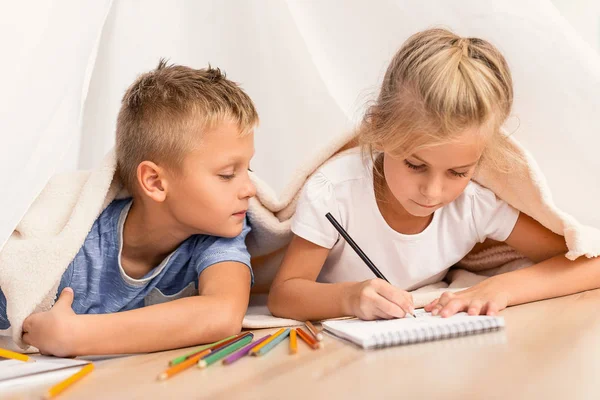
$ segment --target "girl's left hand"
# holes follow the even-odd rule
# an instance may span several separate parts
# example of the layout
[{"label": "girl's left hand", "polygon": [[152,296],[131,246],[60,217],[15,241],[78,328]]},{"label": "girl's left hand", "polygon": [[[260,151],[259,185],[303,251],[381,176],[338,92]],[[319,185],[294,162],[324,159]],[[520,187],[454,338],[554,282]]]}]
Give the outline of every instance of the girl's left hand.
[{"label": "girl's left hand", "polygon": [[444,292],[441,297],[433,301],[424,307],[425,311],[430,312],[434,315],[439,315],[442,317],[449,317],[459,312],[466,311],[470,315],[495,315],[509,304],[509,297],[507,292],[498,290],[490,279],[484,281],[468,289],[457,292]]}]

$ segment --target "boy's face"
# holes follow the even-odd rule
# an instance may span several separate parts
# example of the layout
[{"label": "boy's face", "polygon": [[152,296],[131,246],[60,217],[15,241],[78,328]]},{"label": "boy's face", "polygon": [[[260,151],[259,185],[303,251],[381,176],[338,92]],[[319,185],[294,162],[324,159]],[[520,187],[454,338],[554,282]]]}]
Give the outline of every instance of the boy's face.
[{"label": "boy's face", "polygon": [[387,184],[391,193],[405,210],[411,215],[419,217],[426,217],[430,215],[436,210],[453,201],[462,193],[473,175],[484,148],[481,138],[476,129],[468,129],[462,134],[457,142],[448,143],[420,150],[405,158],[394,158],[386,154],[384,158],[384,171]]},{"label": "boy's face", "polygon": [[183,163],[182,171],[179,175],[169,180],[169,188],[166,200],[173,218],[190,234],[207,234],[224,237],[235,237],[241,233],[248,206],[249,199],[255,195],[255,188],[248,175],[250,161],[254,154],[253,132],[241,137],[237,125],[230,122],[224,122],[204,134],[197,149],[189,153]]}]

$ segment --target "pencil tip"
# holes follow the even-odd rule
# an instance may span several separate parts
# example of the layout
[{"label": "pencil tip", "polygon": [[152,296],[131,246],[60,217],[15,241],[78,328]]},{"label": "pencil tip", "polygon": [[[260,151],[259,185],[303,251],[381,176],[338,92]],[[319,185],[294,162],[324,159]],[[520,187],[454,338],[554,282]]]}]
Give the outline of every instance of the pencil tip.
[{"label": "pencil tip", "polygon": [[165,373],[162,373],[158,375],[157,380],[162,381],[167,379],[168,377],[169,376]]}]

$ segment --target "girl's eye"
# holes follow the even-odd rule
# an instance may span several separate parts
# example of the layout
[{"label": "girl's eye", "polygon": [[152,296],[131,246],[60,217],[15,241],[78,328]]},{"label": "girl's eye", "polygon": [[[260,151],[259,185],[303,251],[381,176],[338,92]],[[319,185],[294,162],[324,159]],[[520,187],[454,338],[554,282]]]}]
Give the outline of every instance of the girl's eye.
[{"label": "girl's eye", "polygon": [[223,180],[228,181],[234,178],[235,176],[235,174],[223,175],[225,174],[220,174],[219,177]]},{"label": "girl's eye", "polygon": [[425,167],[425,165],[416,165],[411,163],[407,160],[404,160],[405,165],[410,168],[414,170],[423,170]]},{"label": "girl's eye", "polygon": [[454,176],[458,177],[463,178],[467,176],[467,172],[464,172],[460,173],[453,170],[450,170],[451,174]]}]

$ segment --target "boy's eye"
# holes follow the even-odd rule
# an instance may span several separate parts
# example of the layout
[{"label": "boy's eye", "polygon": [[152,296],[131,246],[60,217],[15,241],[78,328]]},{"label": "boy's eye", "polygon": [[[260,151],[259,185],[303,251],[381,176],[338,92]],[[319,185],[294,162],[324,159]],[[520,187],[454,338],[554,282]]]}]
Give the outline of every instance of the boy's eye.
[{"label": "boy's eye", "polygon": [[425,168],[425,165],[416,165],[412,163],[405,159],[404,162],[406,166],[412,169],[417,170],[421,170]]},{"label": "boy's eye", "polygon": [[463,178],[467,176],[467,172],[457,172],[453,170],[450,170],[450,173],[454,176],[458,177]]}]

